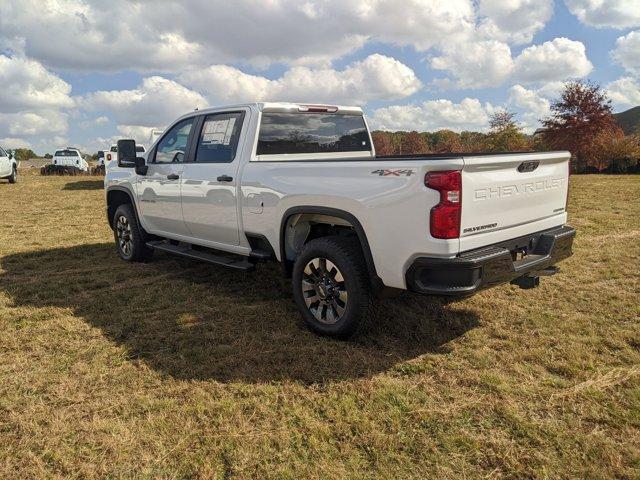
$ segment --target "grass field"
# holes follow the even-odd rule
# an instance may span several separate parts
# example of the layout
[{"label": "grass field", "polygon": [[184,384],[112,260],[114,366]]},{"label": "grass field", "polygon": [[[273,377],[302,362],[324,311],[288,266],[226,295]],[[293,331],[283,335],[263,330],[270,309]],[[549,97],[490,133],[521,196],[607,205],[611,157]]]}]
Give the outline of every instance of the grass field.
[{"label": "grass field", "polygon": [[117,258],[105,217],[102,184],[97,178],[23,176],[17,185],[0,184],[0,478],[425,478],[640,478],[640,176],[573,176],[569,222],[579,230],[573,257],[562,264],[562,272],[531,292],[507,285],[452,304],[409,295],[382,303],[380,318],[368,334],[349,343],[317,337],[304,329],[279,268],[262,264],[254,274],[243,274],[158,254],[150,264],[128,265]]}]

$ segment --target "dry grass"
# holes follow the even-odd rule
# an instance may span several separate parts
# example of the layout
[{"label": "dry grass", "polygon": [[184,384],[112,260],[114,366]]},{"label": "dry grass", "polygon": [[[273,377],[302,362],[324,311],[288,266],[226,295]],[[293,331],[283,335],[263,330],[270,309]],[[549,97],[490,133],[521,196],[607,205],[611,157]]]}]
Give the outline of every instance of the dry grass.
[{"label": "dry grass", "polygon": [[130,266],[117,259],[105,218],[100,180],[24,175],[18,185],[0,184],[0,477],[7,478],[456,478],[640,478],[640,176],[574,176],[570,209],[571,223],[579,229],[574,258],[564,262],[561,275],[543,280],[541,288],[530,292],[504,286],[449,305],[413,295],[387,302],[372,332],[350,344],[317,337],[303,328],[279,269],[267,264],[248,276],[159,254],[151,264]]}]

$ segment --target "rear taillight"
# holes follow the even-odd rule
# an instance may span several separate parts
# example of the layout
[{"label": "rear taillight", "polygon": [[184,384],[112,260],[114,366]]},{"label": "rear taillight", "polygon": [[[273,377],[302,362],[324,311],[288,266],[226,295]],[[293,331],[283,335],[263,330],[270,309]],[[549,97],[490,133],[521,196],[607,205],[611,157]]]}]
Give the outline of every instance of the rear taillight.
[{"label": "rear taillight", "polygon": [[111,161],[112,158],[111,154],[107,154],[107,160],[110,161]]},{"label": "rear taillight", "polygon": [[458,238],[460,234],[461,212],[462,208],[461,201],[462,194],[461,171],[441,171],[428,173],[425,178],[425,185],[429,188],[436,190],[440,193],[440,203],[431,209],[430,220],[430,233],[434,238],[443,239],[451,239]]}]

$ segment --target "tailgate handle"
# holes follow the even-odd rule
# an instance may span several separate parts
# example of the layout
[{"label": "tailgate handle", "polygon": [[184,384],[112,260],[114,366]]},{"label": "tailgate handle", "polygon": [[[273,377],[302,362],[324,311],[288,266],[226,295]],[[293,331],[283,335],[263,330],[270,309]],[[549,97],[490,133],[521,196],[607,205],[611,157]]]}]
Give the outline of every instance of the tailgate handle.
[{"label": "tailgate handle", "polygon": [[520,173],[531,172],[537,169],[539,165],[540,161],[525,161],[520,164],[517,168],[517,169]]},{"label": "tailgate handle", "polygon": [[222,182],[229,182],[233,181],[233,178],[230,176],[226,175],[222,175],[222,176],[217,177],[217,181]]}]

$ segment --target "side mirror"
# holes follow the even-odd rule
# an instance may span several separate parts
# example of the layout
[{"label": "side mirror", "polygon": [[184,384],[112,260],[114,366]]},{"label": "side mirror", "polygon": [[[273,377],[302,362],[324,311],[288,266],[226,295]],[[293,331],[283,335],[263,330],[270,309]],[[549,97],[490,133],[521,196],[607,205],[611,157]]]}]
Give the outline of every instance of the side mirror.
[{"label": "side mirror", "polygon": [[141,157],[136,157],[136,161],[135,170],[136,174],[141,175],[143,176],[147,174],[148,168],[146,164],[145,159]]},{"label": "side mirror", "polygon": [[136,145],[135,140],[118,140],[117,144],[118,158],[118,166],[124,168],[136,168]]},{"label": "side mirror", "polygon": [[13,154],[10,150],[8,153],[8,157],[11,161],[13,158]]}]

